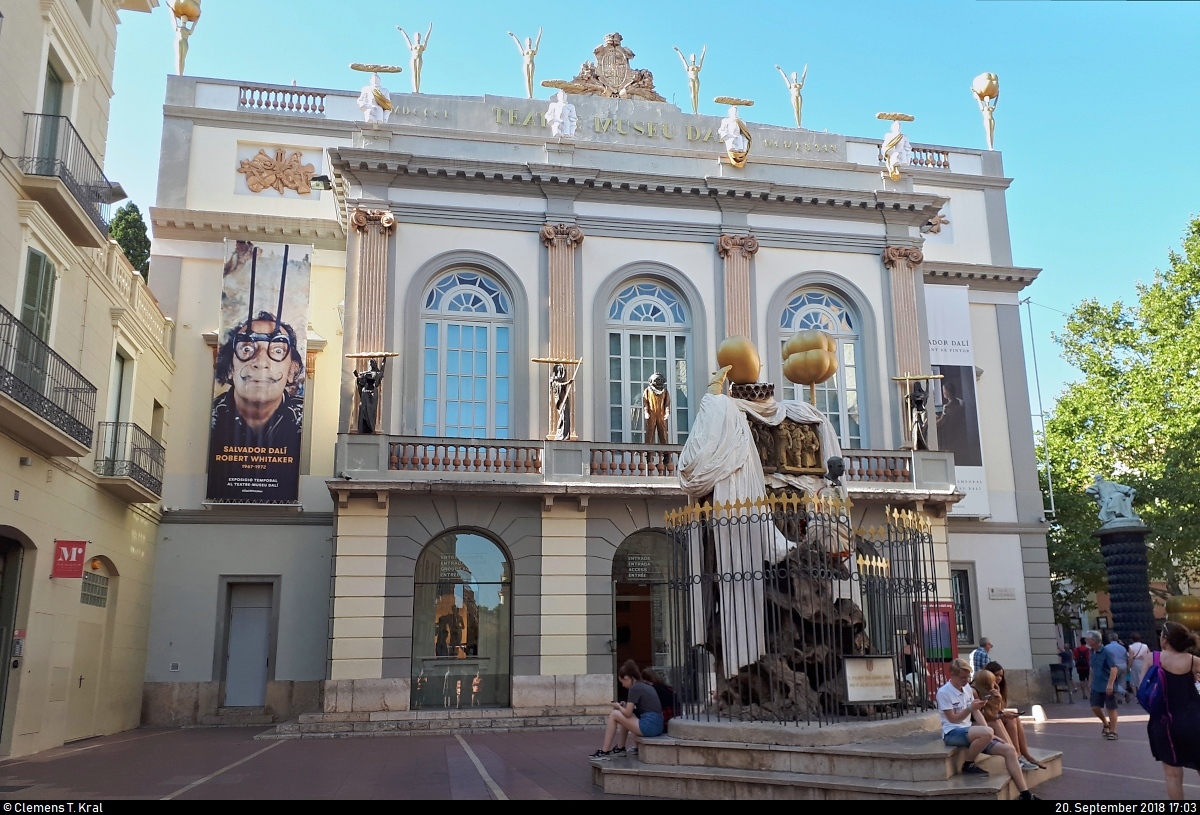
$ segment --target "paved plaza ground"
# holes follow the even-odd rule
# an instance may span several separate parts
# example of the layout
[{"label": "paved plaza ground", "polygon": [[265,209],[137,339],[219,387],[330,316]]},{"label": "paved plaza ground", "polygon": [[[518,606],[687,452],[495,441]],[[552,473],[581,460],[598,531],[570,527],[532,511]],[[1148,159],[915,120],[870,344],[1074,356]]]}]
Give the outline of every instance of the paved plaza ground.
[{"label": "paved plaza ground", "polygon": [[[608,798],[592,786],[587,754],[599,747],[600,732],[580,730],[330,739],[254,740],[265,728],[143,729],[77,743],[29,757],[0,762],[0,798],[7,800],[188,799],[567,799]],[[1165,797],[1162,770],[1149,754],[1145,715],[1136,705],[1121,705],[1120,741],[1102,740],[1100,726],[1084,703],[1047,706],[1047,723],[1026,722],[1031,746],[1063,751],[1063,775],[1036,788],[1041,798],[1058,800],[1159,799]],[[1200,798],[1200,775],[1188,773],[1184,792],[1190,800]]]}]

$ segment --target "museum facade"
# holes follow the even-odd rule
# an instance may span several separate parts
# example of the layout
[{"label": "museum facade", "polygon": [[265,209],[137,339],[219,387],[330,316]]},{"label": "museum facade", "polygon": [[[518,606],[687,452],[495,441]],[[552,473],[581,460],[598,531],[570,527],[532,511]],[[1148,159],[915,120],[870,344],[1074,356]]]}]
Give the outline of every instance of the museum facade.
[{"label": "museum facade", "polygon": [[[668,550],[664,514],[687,503],[675,469],[724,338],[737,335],[754,341],[780,398],[812,399],[837,433],[856,525],[880,524],[886,507],[915,510],[931,524],[943,596],[963,650],[988,635],[1018,688],[1056,658],[1055,633],[1018,310],[1018,294],[1038,273],[1012,264],[1000,153],[916,144],[899,180],[883,179],[881,140],[754,123],[744,168],[729,160],[719,117],[687,114],[665,102],[570,94],[578,125],[570,138],[550,135],[545,100],[392,93],[385,121],[365,121],[358,93],[189,77],[168,78],[154,235],[152,288],[177,327],[174,419],[170,424],[143,715],[148,724],[302,719],[315,728],[429,709],[480,707],[547,716],[593,713],[613,698],[615,663],[664,666],[671,632],[664,619]],[[284,401],[304,413],[294,441],[260,447],[216,442],[219,405],[237,401],[242,336],[248,368],[275,346],[289,382]],[[811,394],[783,379],[780,347],[796,330],[820,328],[836,340],[839,371]],[[912,450],[906,376],[941,376],[929,392],[928,449]],[[665,443],[647,443],[646,383],[659,373],[669,398]],[[555,361],[570,363],[574,422],[562,439],[551,384]],[[214,454],[269,472],[212,485]],[[287,305],[269,266],[307,287],[307,305]],[[354,387],[369,354],[387,362],[365,398]],[[296,459],[294,496],[267,469]],[[360,433],[361,402],[377,407],[375,433]],[[293,260],[266,262],[284,244]]]}]

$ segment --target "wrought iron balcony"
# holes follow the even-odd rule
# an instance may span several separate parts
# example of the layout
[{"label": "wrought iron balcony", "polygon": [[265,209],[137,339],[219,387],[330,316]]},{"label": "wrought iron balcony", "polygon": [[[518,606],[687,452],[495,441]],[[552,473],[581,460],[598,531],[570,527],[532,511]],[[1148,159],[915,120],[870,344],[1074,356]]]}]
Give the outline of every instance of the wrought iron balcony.
[{"label": "wrought iron balcony", "polygon": [[[25,142],[19,166],[27,176],[59,179],[93,227],[106,239],[108,234],[109,204],[125,197],[119,186],[110,182],[74,127],[66,116],[26,113]],[[53,195],[53,190],[36,186],[30,193],[45,206],[57,220],[64,221],[64,229],[76,244],[95,245],[95,236],[83,236],[72,222],[70,208]]]},{"label": "wrought iron balcony", "polygon": [[13,435],[50,455],[82,456],[91,450],[97,388],[85,378],[4,307],[0,306],[0,424]]},{"label": "wrought iron balcony", "polygon": [[161,497],[165,455],[165,448],[136,424],[120,422],[101,422],[94,466],[94,472],[101,477],[101,486],[132,503],[154,503]]}]

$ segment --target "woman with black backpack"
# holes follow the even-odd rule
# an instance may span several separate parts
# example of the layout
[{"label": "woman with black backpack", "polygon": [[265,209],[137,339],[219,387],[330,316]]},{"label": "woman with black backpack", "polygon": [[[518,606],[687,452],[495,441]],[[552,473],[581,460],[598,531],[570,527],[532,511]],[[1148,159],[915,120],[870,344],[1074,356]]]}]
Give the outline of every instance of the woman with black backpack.
[{"label": "woman with black backpack", "polygon": [[[1148,723],[1148,735],[1153,757],[1163,764],[1168,797],[1172,800],[1183,800],[1183,771],[1185,767],[1200,772],[1200,696],[1196,684],[1200,679],[1200,658],[1191,652],[1200,650],[1200,638],[1180,623],[1166,622],[1161,635],[1161,654],[1155,654],[1154,664],[1148,669],[1143,688],[1139,688],[1139,699],[1151,714]],[[1146,683],[1160,682],[1161,701],[1147,699]],[[1161,667],[1163,673],[1154,670]]]}]

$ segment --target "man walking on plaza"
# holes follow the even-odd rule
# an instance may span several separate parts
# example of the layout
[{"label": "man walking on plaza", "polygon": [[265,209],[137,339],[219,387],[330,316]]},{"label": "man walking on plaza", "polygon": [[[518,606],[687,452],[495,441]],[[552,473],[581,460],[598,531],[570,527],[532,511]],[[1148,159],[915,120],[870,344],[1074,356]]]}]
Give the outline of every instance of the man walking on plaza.
[{"label": "man walking on plaza", "polygon": [[1029,791],[1018,759],[1017,752],[1011,744],[1000,740],[985,722],[981,712],[987,700],[975,698],[973,690],[967,683],[971,674],[970,665],[961,657],[950,664],[948,681],[937,691],[936,698],[943,734],[943,741],[947,746],[964,748],[962,774],[989,774],[974,761],[981,752],[1002,757],[1009,774],[1020,793],[1021,800],[1037,800]]},{"label": "man walking on plaza", "polygon": [[986,665],[991,661],[989,654],[993,646],[989,638],[981,637],[979,643],[979,647],[974,650],[971,655],[971,665],[972,673],[985,669]]},{"label": "man walking on plaza", "polygon": [[1089,631],[1086,636],[1091,651],[1090,668],[1091,677],[1090,692],[1091,708],[1103,724],[1102,736],[1110,741],[1118,739],[1116,731],[1118,716],[1115,694],[1115,684],[1119,675],[1123,670],[1123,659],[1120,665],[1115,661],[1113,653],[1102,645],[1102,636],[1099,631]]}]

